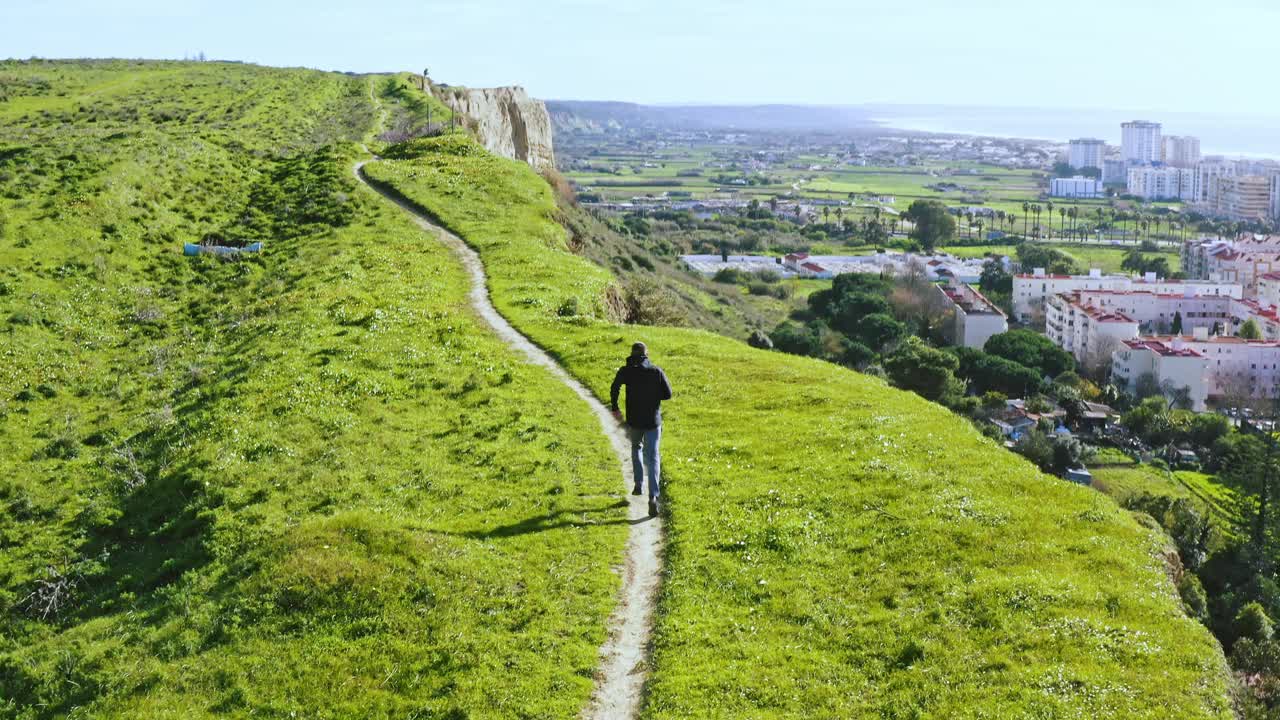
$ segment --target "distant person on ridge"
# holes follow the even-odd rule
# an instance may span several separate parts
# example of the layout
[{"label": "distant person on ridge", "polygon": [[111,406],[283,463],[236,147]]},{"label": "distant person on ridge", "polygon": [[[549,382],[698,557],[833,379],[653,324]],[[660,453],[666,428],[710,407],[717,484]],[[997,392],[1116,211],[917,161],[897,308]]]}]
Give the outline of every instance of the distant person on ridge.
[{"label": "distant person on ridge", "polygon": [[[649,516],[657,516],[660,493],[660,469],[659,446],[661,434],[661,402],[672,397],[670,385],[662,370],[650,362],[645,343],[635,342],[625,365],[618,370],[611,388],[611,409],[616,419],[625,424],[631,444],[634,482],[633,495],[641,495],[645,466],[648,470]],[[625,385],[627,389],[625,422],[619,410],[619,391]]]}]

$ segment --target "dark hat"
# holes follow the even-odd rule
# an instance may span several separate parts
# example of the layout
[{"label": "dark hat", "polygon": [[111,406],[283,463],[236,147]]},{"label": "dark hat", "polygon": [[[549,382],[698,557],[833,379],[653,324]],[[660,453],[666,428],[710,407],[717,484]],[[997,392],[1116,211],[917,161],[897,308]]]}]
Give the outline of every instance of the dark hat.
[{"label": "dark hat", "polygon": [[642,342],[636,342],[632,344],[631,353],[631,357],[647,357],[647,346]]}]

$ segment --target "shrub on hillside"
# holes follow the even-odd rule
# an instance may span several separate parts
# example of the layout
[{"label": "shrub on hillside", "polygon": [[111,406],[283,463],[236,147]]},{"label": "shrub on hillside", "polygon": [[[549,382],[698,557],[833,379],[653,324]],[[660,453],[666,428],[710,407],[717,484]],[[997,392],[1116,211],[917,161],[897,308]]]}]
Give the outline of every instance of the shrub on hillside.
[{"label": "shrub on hillside", "polygon": [[389,159],[413,159],[432,154],[442,154],[462,157],[483,156],[487,152],[474,140],[464,133],[450,133],[442,135],[415,139],[393,145],[383,150],[382,157]]},{"label": "shrub on hillside", "polygon": [[640,278],[628,282],[624,288],[624,296],[626,311],[625,321],[629,324],[680,326],[687,324],[687,317],[683,311],[677,297],[668,289],[651,279]]}]

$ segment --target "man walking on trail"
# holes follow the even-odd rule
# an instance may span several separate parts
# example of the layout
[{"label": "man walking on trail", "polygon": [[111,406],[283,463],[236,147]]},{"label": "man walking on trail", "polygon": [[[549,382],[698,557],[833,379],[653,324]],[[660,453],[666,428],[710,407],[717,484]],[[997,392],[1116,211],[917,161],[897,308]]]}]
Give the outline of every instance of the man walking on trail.
[{"label": "man walking on trail", "polygon": [[[659,447],[661,432],[661,401],[672,398],[671,386],[662,370],[650,362],[645,344],[638,342],[633,344],[630,356],[624,366],[618,370],[611,388],[611,408],[614,415],[620,422],[624,422],[631,444],[634,484],[632,495],[641,495],[644,470],[648,469],[649,516],[657,516],[660,493],[660,470]],[[619,391],[624,385],[627,389],[625,422],[619,410]]]}]

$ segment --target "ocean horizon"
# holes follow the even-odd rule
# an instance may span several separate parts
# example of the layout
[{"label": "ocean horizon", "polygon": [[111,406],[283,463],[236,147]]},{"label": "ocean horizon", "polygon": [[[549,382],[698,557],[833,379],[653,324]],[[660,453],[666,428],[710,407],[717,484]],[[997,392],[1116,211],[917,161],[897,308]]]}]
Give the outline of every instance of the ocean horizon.
[{"label": "ocean horizon", "polygon": [[902,105],[869,105],[864,107],[873,122],[888,128],[921,132],[1035,140],[1064,143],[1071,139],[1086,137],[1102,139],[1110,145],[1120,145],[1120,123],[1132,120],[1148,120],[1161,123],[1164,135],[1188,135],[1200,138],[1202,155],[1280,159],[1280,117],[1177,112],[1136,112],[1132,111]]}]

